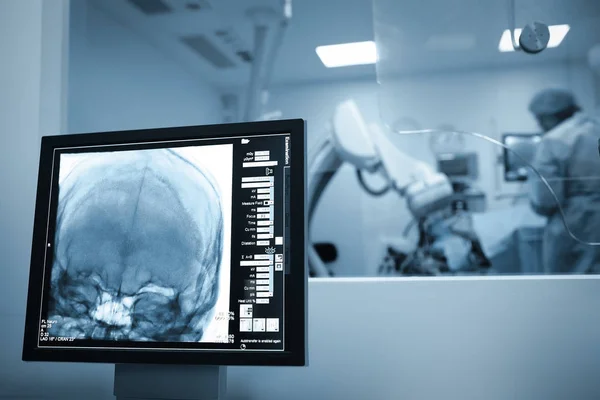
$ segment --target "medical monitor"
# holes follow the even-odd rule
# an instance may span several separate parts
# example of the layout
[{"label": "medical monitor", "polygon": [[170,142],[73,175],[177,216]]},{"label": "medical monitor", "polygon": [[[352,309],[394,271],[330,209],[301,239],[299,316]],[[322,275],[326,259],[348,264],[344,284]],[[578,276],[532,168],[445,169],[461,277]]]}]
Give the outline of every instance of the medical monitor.
[{"label": "medical monitor", "polygon": [[504,134],[502,137],[502,142],[505,147],[503,151],[504,165],[504,181],[509,182],[527,181],[531,169],[528,164],[533,162],[537,145],[541,140],[541,134]]},{"label": "medical monitor", "polygon": [[306,365],[306,309],[307,271],[305,255],[305,125],[303,120],[278,121],[55,136],[42,138],[23,354],[24,361],[49,361],[231,365]]},{"label": "medical monitor", "polygon": [[478,165],[477,154],[469,152],[467,153],[442,153],[437,155],[437,165],[438,171],[446,175],[453,180],[475,180],[478,176]]}]

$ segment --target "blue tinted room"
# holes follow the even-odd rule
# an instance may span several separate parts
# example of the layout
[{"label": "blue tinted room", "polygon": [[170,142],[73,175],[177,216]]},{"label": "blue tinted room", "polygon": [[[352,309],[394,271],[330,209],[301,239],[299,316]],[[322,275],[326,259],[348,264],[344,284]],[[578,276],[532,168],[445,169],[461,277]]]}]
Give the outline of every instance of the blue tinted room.
[{"label": "blue tinted room", "polygon": [[0,399],[229,399],[233,400],[376,399],[600,399],[600,319],[600,2],[596,0],[422,0],[418,2],[391,0],[0,0],[0,185]]}]

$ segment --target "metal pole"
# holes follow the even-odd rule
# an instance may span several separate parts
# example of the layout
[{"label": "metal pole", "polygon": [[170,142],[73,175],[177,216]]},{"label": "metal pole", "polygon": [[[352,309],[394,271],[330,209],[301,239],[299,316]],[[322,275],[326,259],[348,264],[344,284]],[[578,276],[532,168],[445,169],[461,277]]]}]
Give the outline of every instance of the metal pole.
[{"label": "metal pole", "polygon": [[258,117],[258,107],[260,103],[261,83],[261,69],[264,62],[266,45],[267,31],[267,26],[259,24],[255,26],[254,37],[255,42],[254,47],[254,57],[252,67],[250,83],[248,90],[244,119],[246,121],[255,121]]}]

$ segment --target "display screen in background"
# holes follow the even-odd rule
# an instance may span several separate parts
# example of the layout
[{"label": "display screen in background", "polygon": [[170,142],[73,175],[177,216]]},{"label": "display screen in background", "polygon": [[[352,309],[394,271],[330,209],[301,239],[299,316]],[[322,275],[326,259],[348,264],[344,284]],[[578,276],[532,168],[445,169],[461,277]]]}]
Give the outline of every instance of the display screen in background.
[{"label": "display screen in background", "polygon": [[522,181],[526,181],[530,172],[530,168],[529,164],[533,162],[537,146],[541,139],[541,134],[507,134],[503,136],[503,143],[507,148],[504,149],[504,171],[505,181],[509,182]]},{"label": "display screen in background", "polygon": [[472,152],[467,153],[445,153],[438,155],[437,165],[438,171],[446,175],[451,179],[458,178],[469,179],[474,180],[478,178],[478,163],[477,154]]}]

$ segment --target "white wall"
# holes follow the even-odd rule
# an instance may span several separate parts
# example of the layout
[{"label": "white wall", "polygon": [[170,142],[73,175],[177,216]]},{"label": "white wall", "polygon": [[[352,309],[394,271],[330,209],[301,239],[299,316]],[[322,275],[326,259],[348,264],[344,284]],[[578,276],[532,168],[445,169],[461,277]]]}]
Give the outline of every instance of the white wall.
[{"label": "white wall", "polygon": [[[541,65],[512,69],[469,71],[418,76],[387,82],[361,81],[276,87],[272,90],[269,110],[281,110],[284,118],[303,118],[308,121],[309,149],[317,137],[323,135],[337,103],[352,97],[357,102],[367,121],[393,125],[398,119],[407,118],[415,120],[421,128],[434,128],[448,123],[457,129],[482,133],[499,141],[504,132],[536,132],[538,128],[527,110],[528,102],[537,91],[548,86],[560,86],[570,88],[577,94],[583,106],[589,109],[594,103],[593,77],[584,62],[572,64]],[[380,256],[375,249],[382,236],[398,236],[408,221],[404,202],[392,193],[378,199],[371,198],[358,188],[354,171],[345,167],[330,187],[317,212],[312,236],[317,241],[331,241],[339,248],[339,259],[332,267],[341,275],[353,275],[374,274]],[[496,161],[500,151],[498,146],[474,137],[466,137],[466,148],[478,152],[480,173],[479,186],[487,195],[490,208],[506,207],[510,200],[499,201],[497,195],[516,193],[520,190],[519,184],[507,184],[502,181],[502,167]],[[433,163],[434,159],[428,136],[409,135],[395,138],[396,143],[414,157]]]},{"label": "white wall", "polygon": [[11,59],[10,63],[0,62],[0,156],[1,169],[0,184],[3,193],[0,199],[0,227],[1,231],[0,254],[2,254],[0,288],[0,316],[24,316],[31,235],[37,171],[36,165],[39,154],[39,122],[41,59],[41,23],[42,15],[40,1],[29,0],[17,5],[16,2],[0,2],[0,49],[5,59]]},{"label": "white wall", "polygon": [[82,132],[192,125],[220,122],[221,118],[219,94],[198,76],[194,76],[150,44],[127,26],[86,1],[74,1],[72,10],[71,47],[69,82],[69,132]]},{"label": "white wall", "polygon": [[0,51],[2,58],[0,65],[0,183],[0,344],[0,398],[16,399],[24,395],[41,394],[47,391],[52,384],[52,380],[37,379],[53,369],[53,365],[32,365],[21,362],[22,341],[29,269],[40,139],[42,133],[55,133],[61,130],[66,83],[63,68],[66,62],[66,51],[65,34],[68,30],[68,0],[56,0],[51,2],[40,0],[19,0],[15,1],[0,1]]}]

